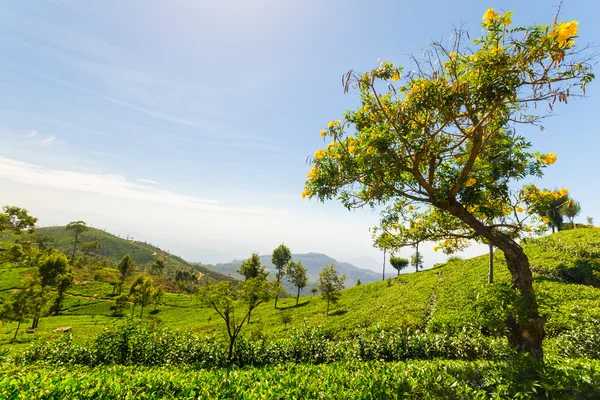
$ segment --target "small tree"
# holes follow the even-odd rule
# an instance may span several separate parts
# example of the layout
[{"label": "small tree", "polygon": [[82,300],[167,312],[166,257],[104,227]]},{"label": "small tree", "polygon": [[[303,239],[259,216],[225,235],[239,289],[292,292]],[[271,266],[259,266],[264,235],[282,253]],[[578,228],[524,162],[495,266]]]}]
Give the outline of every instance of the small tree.
[{"label": "small tree", "polygon": [[[153,298],[154,290],[153,285],[153,281],[151,277],[146,275],[138,275],[131,284],[130,288],[129,295],[132,299],[134,303],[134,307],[139,304],[141,306],[140,319],[143,317],[143,312],[145,307],[152,302]],[[133,310],[132,313],[133,316]]]},{"label": "small tree", "polygon": [[415,271],[418,272],[421,267],[422,270],[423,262],[423,257],[421,253],[420,253],[418,249],[418,244],[416,247],[416,251],[415,253],[411,255],[410,262],[413,267],[415,267]]},{"label": "small tree", "polygon": [[33,232],[38,218],[31,217],[26,209],[12,206],[4,206],[0,215],[0,232],[8,231],[18,235],[24,231]]},{"label": "small tree", "polygon": [[575,224],[574,219],[579,215],[581,211],[581,207],[579,202],[574,200],[570,199],[562,205],[561,210],[561,214],[568,218],[571,223],[572,229],[575,229]]},{"label": "small tree", "polygon": [[344,287],[345,275],[338,276],[335,264],[325,265],[320,273],[319,284],[319,288],[322,294],[323,298],[327,300],[327,305],[326,316],[328,314],[330,303],[337,304],[341,295],[341,291]]},{"label": "small tree", "polygon": [[396,269],[398,274],[397,275],[399,276],[400,271],[406,268],[409,264],[409,260],[403,258],[392,256],[390,259],[390,263],[394,269]]},{"label": "small tree", "polygon": [[157,306],[162,303],[163,298],[165,293],[163,287],[159,285],[154,291],[152,295],[152,298],[154,306],[154,311],[156,311]]},{"label": "small tree", "polygon": [[55,282],[57,290],[57,295],[54,306],[54,315],[58,315],[61,309],[62,302],[64,298],[64,295],[67,289],[73,284],[74,278],[72,267],[68,264],[65,270],[62,274],[57,276]]},{"label": "small tree", "polygon": [[357,277],[356,286],[360,286],[361,285],[361,281],[359,277],[358,279]]},{"label": "small tree", "polygon": [[165,268],[165,264],[161,257],[159,258],[151,265],[150,270],[152,274],[156,274],[161,275],[163,272]]},{"label": "small tree", "polygon": [[285,312],[284,311],[281,315],[281,320],[284,324],[284,328],[288,329],[287,328],[287,324],[291,323],[292,319],[291,315],[289,313]]},{"label": "small tree", "polygon": [[[67,257],[62,253],[55,251],[41,258],[37,269],[41,285],[44,289],[50,286],[57,286],[57,297],[52,310],[56,316],[60,310],[60,306],[64,297],[64,293],[68,287],[73,283],[73,276],[72,267],[69,265]],[[39,314],[34,317],[34,323],[32,328],[36,328],[39,320]]]},{"label": "small tree", "polygon": [[4,303],[0,312],[0,318],[7,321],[18,323],[12,341],[16,340],[18,332],[22,323],[31,315],[31,308],[27,290],[15,290],[11,295],[8,300]]},{"label": "small tree", "polygon": [[277,292],[275,296],[275,308],[277,308],[277,303],[279,295],[281,277],[285,275],[286,271],[285,269],[288,264],[291,260],[292,256],[289,248],[283,244],[282,244],[275,249],[274,250],[272,256],[272,262],[277,270],[276,274]]},{"label": "small tree", "polygon": [[85,260],[84,262],[87,263],[87,258],[92,254],[101,249],[102,247],[101,243],[97,240],[93,241],[84,242],[82,247]]},{"label": "small tree", "polygon": [[312,296],[316,295],[317,291],[318,293],[318,288],[316,287],[312,287],[311,289],[311,293],[314,295]]},{"label": "small tree", "polygon": [[130,255],[126,254],[121,260],[117,266],[117,268],[120,273],[119,291],[118,292],[119,296],[121,294],[123,285],[126,278],[133,273],[135,267],[134,262]]},{"label": "small tree", "polygon": [[586,217],[587,223],[589,227],[593,228],[594,226],[594,221],[593,217],[588,217],[590,216]]},{"label": "small tree", "polygon": [[286,271],[286,275],[290,283],[294,285],[297,289],[296,305],[298,305],[300,292],[302,288],[306,287],[308,280],[307,273],[307,269],[302,265],[300,261],[294,262],[295,261],[290,261],[287,266]]},{"label": "small tree", "polygon": [[81,237],[84,232],[88,230],[87,224],[83,221],[75,221],[70,223],[66,226],[66,230],[71,232],[71,234],[73,237],[73,248],[70,261],[72,265],[74,263],[74,259],[78,244],[81,242]]},{"label": "small tree", "polygon": [[260,256],[255,251],[248,260],[244,261],[238,270],[238,273],[244,276],[245,280],[258,277],[259,275],[264,274],[265,267],[261,264]]},{"label": "small tree", "polygon": [[[238,289],[235,289],[230,281],[222,281],[216,284],[210,283],[200,288],[198,294],[203,303],[213,308],[225,323],[229,339],[228,360],[232,359],[235,342],[241,331],[246,320],[250,318],[251,311],[261,303],[268,300],[272,294],[273,288],[266,279],[265,274],[255,278],[251,278],[240,284]],[[236,319],[236,309],[239,313]]]},{"label": "small tree", "polygon": [[123,315],[123,311],[129,306],[130,299],[129,295],[125,294],[122,294],[115,298],[115,301],[113,305],[111,305],[111,309],[115,311],[114,312],[113,315],[117,316],[121,316]]}]

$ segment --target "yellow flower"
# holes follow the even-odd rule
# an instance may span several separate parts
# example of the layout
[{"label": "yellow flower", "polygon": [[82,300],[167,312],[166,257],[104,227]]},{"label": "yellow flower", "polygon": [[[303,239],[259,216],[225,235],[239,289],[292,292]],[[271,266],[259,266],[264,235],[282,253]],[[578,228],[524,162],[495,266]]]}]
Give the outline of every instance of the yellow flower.
[{"label": "yellow flower", "polygon": [[411,211],[415,208],[411,205],[408,205],[407,210],[409,211]]},{"label": "yellow flower", "polygon": [[451,52],[449,55],[450,58],[453,58],[457,57],[457,53],[455,52]]},{"label": "yellow flower", "polygon": [[396,70],[392,76],[392,81],[398,81],[400,78],[400,76],[398,72]]},{"label": "yellow flower", "polygon": [[577,36],[578,32],[578,21],[571,21],[564,23],[559,23],[556,29],[557,34],[556,38],[558,42],[565,42],[572,37]]},{"label": "yellow flower", "polygon": [[317,176],[318,174],[318,168],[315,166],[314,165],[308,174],[307,173],[307,178],[311,179]]},{"label": "yellow flower", "polygon": [[476,183],[476,179],[474,178],[470,178],[465,182],[465,186],[467,187],[471,187],[472,186]]},{"label": "yellow flower", "polygon": [[546,164],[550,165],[556,162],[557,158],[555,154],[552,151],[545,156],[541,158],[541,161]]},{"label": "yellow flower", "polygon": [[353,155],[354,154],[356,153],[356,149],[354,144],[350,144],[348,147],[348,153]]},{"label": "yellow flower", "polygon": [[302,193],[302,198],[310,197],[312,195],[312,191],[309,189],[305,189]]},{"label": "yellow flower", "polygon": [[530,226],[526,226],[525,229],[526,232],[530,232],[532,231],[532,227]]},{"label": "yellow flower", "polygon": [[562,198],[568,194],[568,190],[567,188],[563,188],[558,191],[558,192]]},{"label": "yellow flower", "polygon": [[334,122],[338,125],[341,125],[341,120],[338,120]]},{"label": "yellow flower", "polygon": [[550,221],[551,220],[547,217],[545,216],[541,218],[544,223],[548,224]]},{"label": "yellow flower", "polygon": [[335,121],[331,121],[328,123],[328,127],[331,128],[333,128],[336,124],[336,122]]},{"label": "yellow flower", "polygon": [[484,21],[486,25],[490,25],[494,22],[498,20],[501,16],[499,14],[495,12],[494,8],[490,8],[488,9],[487,9],[483,16],[483,21]]},{"label": "yellow flower", "polygon": [[503,19],[503,24],[507,26],[512,24],[512,21],[510,16],[505,16],[504,21]]},{"label": "yellow flower", "polygon": [[363,108],[364,111],[369,111],[370,107],[370,105],[365,105]]},{"label": "yellow flower", "polygon": [[320,136],[323,137],[328,133],[324,130],[320,130]]},{"label": "yellow flower", "polygon": [[515,211],[518,213],[520,213],[524,211],[524,208],[519,206],[517,206],[516,208],[515,206]]},{"label": "yellow flower", "polygon": [[323,149],[319,149],[314,153],[314,157],[315,159],[319,159],[325,156],[325,151]]},{"label": "yellow flower", "polygon": [[437,251],[441,249],[441,246],[437,245],[433,247],[433,250],[437,252]]},{"label": "yellow flower", "polygon": [[408,101],[412,95],[410,92],[408,92],[405,97],[405,100]]}]

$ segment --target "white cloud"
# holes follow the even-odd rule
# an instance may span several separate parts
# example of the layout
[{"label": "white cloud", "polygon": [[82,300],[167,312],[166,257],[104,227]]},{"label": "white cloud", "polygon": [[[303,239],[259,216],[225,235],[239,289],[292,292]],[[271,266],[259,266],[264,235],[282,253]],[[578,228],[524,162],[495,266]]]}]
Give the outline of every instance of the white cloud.
[{"label": "white cloud", "polygon": [[235,211],[239,212],[260,214],[285,213],[287,210],[269,208],[249,207],[232,207],[220,205],[219,201],[162,190],[150,186],[135,183],[120,175],[76,171],[58,170],[49,169],[39,166],[3,157],[0,157],[0,178],[9,179],[18,183],[58,189],[73,190],[93,193],[99,195],[133,201],[139,201],[165,204],[188,209]]},{"label": "white cloud", "polygon": [[138,178],[137,181],[154,185],[158,185],[160,183],[154,180],[148,179]]},{"label": "white cloud", "polygon": [[52,144],[56,139],[56,137],[52,136],[47,136],[47,137],[43,139],[40,141],[40,145],[44,146],[48,146]]},{"label": "white cloud", "polygon": [[30,132],[26,134],[21,136],[23,138],[32,138],[37,136],[38,134],[38,133],[35,129]]}]

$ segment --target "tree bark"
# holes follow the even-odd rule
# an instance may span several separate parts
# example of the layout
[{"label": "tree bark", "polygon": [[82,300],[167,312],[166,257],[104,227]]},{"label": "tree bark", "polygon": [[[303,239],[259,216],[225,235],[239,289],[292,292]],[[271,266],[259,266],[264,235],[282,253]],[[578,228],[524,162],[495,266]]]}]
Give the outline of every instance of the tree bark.
[{"label": "tree bark", "polygon": [[494,275],[494,263],[493,254],[494,248],[493,244],[489,243],[489,266],[488,279],[488,283],[491,284],[493,283]]},{"label": "tree bark", "polygon": [[19,319],[18,324],[17,329],[16,329],[14,337],[13,336],[13,341],[15,341],[16,340],[19,329],[20,329],[21,322]]},{"label": "tree bark", "polygon": [[277,289],[275,299],[275,309],[277,309],[277,305],[280,287],[280,274],[278,270],[277,277]]},{"label": "tree bark", "polygon": [[142,318],[144,309],[144,305],[142,302],[140,317],[141,320]]},{"label": "tree bark", "polygon": [[530,353],[539,360],[543,360],[543,354],[542,343],[545,336],[544,326],[546,318],[539,315],[538,305],[533,288],[533,280],[528,258],[519,244],[509,237],[500,232],[494,230],[485,225],[468,212],[458,201],[450,201],[442,207],[466,223],[478,234],[488,240],[490,244],[501,250],[505,255],[507,266],[511,275],[512,286],[519,294],[517,308],[517,313],[510,316],[507,321],[507,325],[510,331],[508,339],[510,344],[519,351]]},{"label": "tree bark", "polygon": [[296,302],[296,306],[298,305],[300,292],[300,287],[298,287]]}]

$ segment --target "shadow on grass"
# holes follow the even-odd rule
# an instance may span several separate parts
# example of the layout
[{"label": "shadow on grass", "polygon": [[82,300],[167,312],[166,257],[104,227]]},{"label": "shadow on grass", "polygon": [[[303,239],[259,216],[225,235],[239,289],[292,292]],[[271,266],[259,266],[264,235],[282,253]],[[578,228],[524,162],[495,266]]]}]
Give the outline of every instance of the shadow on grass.
[{"label": "shadow on grass", "polygon": [[310,299],[309,301],[301,302],[300,303],[296,305],[296,304],[285,307],[278,307],[277,309],[282,311],[285,310],[297,308],[303,307],[311,303]]},{"label": "shadow on grass", "polygon": [[328,316],[337,316],[346,314],[349,311],[347,310],[337,310],[328,314],[330,315]]}]

